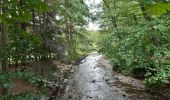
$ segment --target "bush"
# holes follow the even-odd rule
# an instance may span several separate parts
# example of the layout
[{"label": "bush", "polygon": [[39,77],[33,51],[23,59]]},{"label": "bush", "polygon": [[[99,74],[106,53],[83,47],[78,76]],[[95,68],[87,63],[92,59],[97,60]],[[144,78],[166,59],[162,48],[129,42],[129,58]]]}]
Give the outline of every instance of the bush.
[{"label": "bush", "polygon": [[4,95],[6,96],[0,97],[0,100],[41,100],[41,95],[40,94],[36,94],[36,95],[30,92],[24,92],[24,93],[13,95],[15,94]]},{"label": "bush", "polygon": [[[20,98],[24,98],[24,100],[39,100],[41,99],[38,99],[40,96],[45,95],[47,88],[50,88],[58,86],[55,82],[51,82],[42,78],[41,76],[31,72],[24,72],[19,71],[15,72],[12,72],[0,73],[0,83],[4,89],[5,88],[11,90],[13,88],[13,84],[14,80],[19,79],[25,81],[25,82],[33,84],[38,90],[37,89],[36,94],[30,93],[32,92],[26,91],[25,92],[18,94],[14,94],[10,92],[12,91],[9,91],[9,93],[1,97],[0,96],[0,100],[23,100]],[[30,96],[30,99],[29,98]]]},{"label": "bush", "polygon": [[[141,77],[140,78],[145,76],[145,77],[149,79],[145,82],[148,84],[159,84],[159,82],[166,84],[169,80],[170,76],[168,75],[169,73],[166,68],[164,68],[164,64],[167,62],[167,58],[169,58],[168,52],[170,51],[170,33],[169,35],[170,29],[170,16],[166,16],[161,18],[160,19],[149,22],[142,22],[135,26],[133,26],[126,28],[117,28],[114,32],[107,36],[101,41],[99,43],[100,52],[104,54],[110,59],[111,59],[113,66],[113,68],[121,72],[126,72],[126,74],[129,74],[134,76]],[[160,80],[162,79],[162,82],[157,80],[161,79]],[[164,79],[165,77],[166,76],[166,79]]]},{"label": "bush", "polygon": [[158,73],[157,73],[153,76],[146,79],[145,78],[145,82],[148,87],[157,88],[165,87],[169,85],[170,83],[170,65],[165,66],[161,67],[158,71]]}]

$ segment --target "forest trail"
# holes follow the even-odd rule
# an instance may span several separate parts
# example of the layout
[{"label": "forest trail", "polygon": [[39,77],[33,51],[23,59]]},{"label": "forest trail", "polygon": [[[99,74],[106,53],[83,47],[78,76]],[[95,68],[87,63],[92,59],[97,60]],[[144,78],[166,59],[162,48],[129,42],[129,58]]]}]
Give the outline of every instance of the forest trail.
[{"label": "forest trail", "polygon": [[[69,83],[67,87],[66,86],[66,91],[62,97],[55,99],[58,100],[164,100],[166,99],[162,99],[158,96],[154,96],[146,92],[145,91],[141,81],[139,83],[137,80],[133,79],[129,79],[124,76],[118,76],[124,80],[128,79],[127,80],[133,82],[130,84],[125,82],[125,83],[120,82],[116,73],[117,72],[112,71],[112,68],[108,60],[107,60],[101,55],[95,52],[94,52],[90,54],[83,60],[81,62],[75,70],[73,74],[71,80],[70,78]],[[136,85],[133,85],[133,83],[135,84],[136,82]]]}]

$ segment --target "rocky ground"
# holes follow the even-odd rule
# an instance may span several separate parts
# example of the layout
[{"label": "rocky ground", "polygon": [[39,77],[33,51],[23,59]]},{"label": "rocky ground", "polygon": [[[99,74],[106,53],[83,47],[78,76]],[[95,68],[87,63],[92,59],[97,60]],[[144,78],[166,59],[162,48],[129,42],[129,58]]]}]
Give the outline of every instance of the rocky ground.
[{"label": "rocky ground", "polygon": [[130,77],[124,76],[113,71],[111,66],[108,60],[104,57],[95,52],[90,54],[76,66],[72,66],[69,70],[72,74],[70,74],[64,80],[66,83],[64,90],[60,91],[58,91],[60,89],[56,89],[57,91],[54,91],[52,96],[51,96],[50,100],[169,100],[159,95],[155,95],[147,92],[146,91],[145,87],[142,81],[135,79]]}]

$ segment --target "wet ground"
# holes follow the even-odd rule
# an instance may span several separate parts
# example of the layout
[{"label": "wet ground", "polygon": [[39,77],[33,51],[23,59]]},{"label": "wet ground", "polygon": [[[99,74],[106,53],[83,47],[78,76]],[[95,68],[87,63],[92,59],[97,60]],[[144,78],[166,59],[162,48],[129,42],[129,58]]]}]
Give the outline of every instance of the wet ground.
[{"label": "wet ground", "polygon": [[146,92],[143,84],[142,81],[141,81],[134,79],[127,78],[116,73],[117,72],[112,71],[112,68],[108,61],[101,55],[97,54],[99,53],[93,52],[95,53],[92,53],[83,60],[81,62],[77,67],[74,72],[72,76],[70,76],[69,82],[64,94],[60,97],[56,98],[56,100],[168,100],[164,98],[154,95]]}]

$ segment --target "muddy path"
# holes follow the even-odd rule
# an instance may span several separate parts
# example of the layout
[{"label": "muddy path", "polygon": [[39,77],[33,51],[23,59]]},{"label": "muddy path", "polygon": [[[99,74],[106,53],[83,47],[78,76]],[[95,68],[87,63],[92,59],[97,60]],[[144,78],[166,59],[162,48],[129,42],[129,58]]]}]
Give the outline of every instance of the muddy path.
[{"label": "muddy path", "polygon": [[107,60],[101,55],[99,55],[99,54],[95,52],[90,54],[83,60],[81,62],[77,67],[72,75],[69,80],[69,82],[67,86],[63,95],[57,97],[55,100],[166,100],[165,98],[151,94],[146,92],[143,84],[142,81],[141,81],[123,76],[120,75],[113,71],[111,66]]}]

